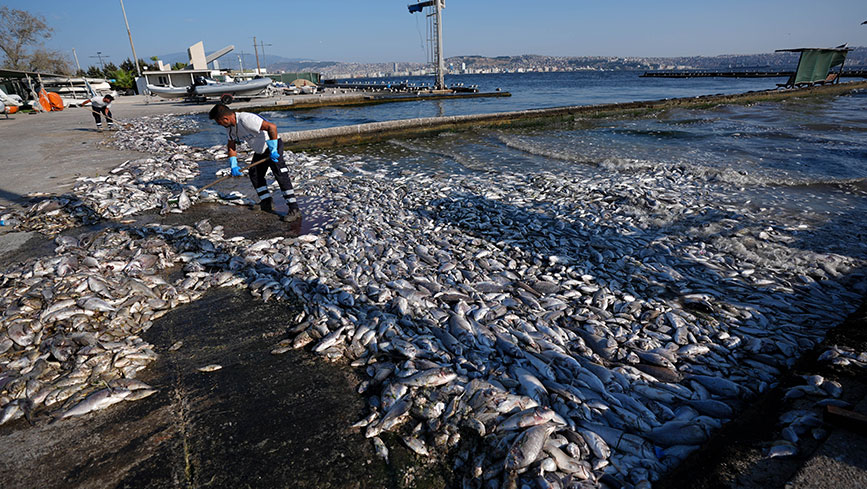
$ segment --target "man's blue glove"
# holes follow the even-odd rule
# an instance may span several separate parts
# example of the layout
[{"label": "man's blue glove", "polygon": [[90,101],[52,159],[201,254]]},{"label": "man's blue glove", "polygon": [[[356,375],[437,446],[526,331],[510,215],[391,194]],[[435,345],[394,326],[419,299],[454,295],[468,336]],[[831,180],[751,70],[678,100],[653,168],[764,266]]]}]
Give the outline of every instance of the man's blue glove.
[{"label": "man's blue glove", "polygon": [[277,148],[278,146],[278,139],[272,140],[266,140],[266,144],[270,152],[270,157],[273,162],[278,162],[280,155]]},{"label": "man's blue glove", "polygon": [[234,176],[242,176],[242,173],[238,164],[237,156],[230,156],[229,159],[230,164],[231,168],[231,175]]}]

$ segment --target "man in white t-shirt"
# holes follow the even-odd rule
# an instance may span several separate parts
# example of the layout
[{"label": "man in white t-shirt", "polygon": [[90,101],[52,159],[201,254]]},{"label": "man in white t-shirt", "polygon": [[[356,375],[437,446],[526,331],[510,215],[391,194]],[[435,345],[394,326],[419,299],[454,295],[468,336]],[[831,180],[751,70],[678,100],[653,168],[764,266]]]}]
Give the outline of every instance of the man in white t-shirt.
[{"label": "man in white t-shirt", "polygon": [[103,96],[97,95],[83,102],[81,107],[83,107],[90,103],[92,107],[92,111],[97,127],[98,132],[102,130],[101,116],[104,115],[106,117],[107,125],[110,130],[115,128],[114,121],[110,110],[111,104],[114,99],[113,95],[107,95]]},{"label": "man in white t-shirt", "polygon": [[267,162],[249,168],[249,176],[260,200],[260,209],[266,212],[273,212],[272,198],[265,179],[266,171],[270,168],[281,189],[289,209],[289,213],[281,218],[286,221],[293,221],[301,216],[283,154],[283,142],[278,137],[277,126],[252,113],[232,111],[226,104],[218,103],[209,111],[209,118],[228,130],[228,141],[227,145],[232,176],[241,176],[236,149],[238,144],[243,142],[254,152],[253,163],[268,158]]}]

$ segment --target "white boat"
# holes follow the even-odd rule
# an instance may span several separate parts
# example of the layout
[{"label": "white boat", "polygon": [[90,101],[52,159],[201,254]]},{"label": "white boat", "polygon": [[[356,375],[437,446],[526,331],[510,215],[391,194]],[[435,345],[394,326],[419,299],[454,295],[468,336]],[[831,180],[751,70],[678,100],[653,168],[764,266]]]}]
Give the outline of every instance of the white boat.
[{"label": "white boat", "polygon": [[[90,99],[90,88],[100,94],[111,92],[111,85],[103,78],[95,78],[73,77],[62,78],[56,77],[43,77],[43,86],[47,92],[53,92],[65,97],[76,97],[80,96]],[[88,84],[91,86],[88,90]]]},{"label": "white boat", "polygon": [[20,106],[24,105],[24,101],[19,95],[15,94],[7,94],[0,88],[0,101],[6,106]]},{"label": "white boat", "polygon": [[219,97],[225,94],[229,94],[236,98],[253,96],[259,94],[271,85],[272,81],[270,78],[260,78],[245,81],[233,82],[216,82],[212,80],[199,79],[197,84],[185,87],[170,87],[147,85],[148,90],[152,93],[164,98],[196,98]]},{"label": "white boat", "polygon": [[163,98],[186,98],[189,94],[189,87],[181,87],[157,86],[148,84],[147,87],[148,91]]}]

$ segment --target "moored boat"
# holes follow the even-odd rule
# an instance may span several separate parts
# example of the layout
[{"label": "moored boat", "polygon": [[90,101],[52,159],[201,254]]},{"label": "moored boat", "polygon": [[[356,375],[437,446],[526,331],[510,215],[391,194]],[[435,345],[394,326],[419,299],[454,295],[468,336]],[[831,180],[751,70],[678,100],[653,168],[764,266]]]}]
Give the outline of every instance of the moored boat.
[{"label": "moored boat", "polygon": [[197,98],[218,97],[227,94],[237,97],[253,96],[259,94],[272,84],[272,80],[268,78],[260,78],[245,81],[233,82],[210,82],[206,80],[201,80],[195,85],[184,87],[164,87],[151,85],[147,85],[148,90],[154,94],[164,98]]}]

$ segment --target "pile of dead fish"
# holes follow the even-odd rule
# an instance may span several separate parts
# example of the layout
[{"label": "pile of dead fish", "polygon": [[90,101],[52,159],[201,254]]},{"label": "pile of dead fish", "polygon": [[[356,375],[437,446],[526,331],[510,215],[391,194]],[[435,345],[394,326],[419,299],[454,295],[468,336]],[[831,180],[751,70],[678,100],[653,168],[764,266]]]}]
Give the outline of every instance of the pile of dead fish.
[{"label": "pile of dead fish", "polygon": [[[779,374],[846,314],[838,304],[853,304],[862,297],[834,279],[853,273],[864,260],[788,247],[797,224],[772,223],[745,209],[714,208],[711,226],[700,217],[710,209],[689,187],[702,184],[661,172],[629,182],[608,179],[569,181],[554,175],[438,178],[421,175],[398,179],[363,175],[336,177],[308,186],[304,193],[331,197],[335,221],[321,235],[261,242],[243,251],[247,261],[259,263],[260,276],[250,287],[264,298],[280,296],[285,290],[303,298],[311,317],[274,350],[310,345],[315,353],[332,360],[344,358],[366,369],[371,378],[358,388],[370,399],[371,415],[357,424],[370,437],[397,430],[409,447],[421,455],[443,453],[458,443],[465,428],[477,433],[482,444],[458,453],[471,487],[535,480],[538,485],[594,483],[604,476],[644,487],[697,448],[752,395],[773,385]],[[661,234],[660,222],[672,229]]]},{"label": "pile of dead fish", "polygon": [[[780,440],[775,441],[768,449],[768,457],[792,456],[799,453],[799,444],[805,438],[824,439],[827,435],[823,415],[824,406],[833,406],[850,409],[852,407],[850,403],[842,399],[843,387],[840,382],[825,378],[820,375],[803,375],[803,382],[788,389],[784,396],[784,402],[789,403],[791,408],[780,416],[778,424],[780,428]],[[856,353],[852,348],[833,346],[818,357],[818,362],[826,362],[839,367],[853,367],[862,368],[867,367],[867,352]]]},{"label": "pile of dead fish", "polygon": [[[131,121],[130,127],[115,133],[115,138],[106,142],[114,147],[145,152],[152,157],[126,161],[103,176],[79,178],[74,190],[96,213],[105,218],[119,218],[136,214],[153,209],[159,209],[163,213],[184,211],[199,199],[195,188],[184,185],[199,174],[198,160],[221,160],[227,157],[225,145],[220,145],[205,149],[191,147],[177,142],[176,138],[196,128],[196,123],[187,118],[172,116],[152,116]],[[236,191],[225,195],[211,191],[203,193],[200,200],[230,204],[248,204],[252,202]],[[242,152],[239,156],[243,159],[248,155]]]},{"label": "pile of dead fish", "polygon": [[16,206],[3,209],[0,218],[6,223],[11,223],[8,228],[17,231],[34,231],[49,235],[57,234],[65,230],[76,226],[93,224],[101,218],[96,213],[78,197],[71,195],[62,195],[64,196],[45,198],[28,206]]},{"label": "pile of dead fish", "polygon": [[54,256],[29,260],[4,271],[0,285],[0,308],[3,312],[0,347],[0,424],[24,415],[49,415],[62,418],[84,414],[124,400],[136,400],[152,394],[155,390],[135,379],[135,374],[157,357],[151,346],[138,335],[148,329],[154,320],[175,306],[195,299],[199,294],[183,282],[173,285],[160,276],[159,272],[183,262],[185,250],[195,246],[197,240],[184,230],[154,228],[141,230],[107,229],[82,234],[78,237],[62,236],[56,238],[57,249]]},{"label": "pile of dead fish", "polygon": [[831,364],[844,367],[849,366],[853,366],[863,368],[867,367],[867,351],[863,352],[858,352],[849,347],[833,346],[818,357],[818,361],[823,362],[827,362]]},{"label": "pile of dead fish", "polygon": [[820,375],[806,375],[802,377],[804,383],[789,388],[784,396],[784,402],[797,403],[796,407],[785,412],[780,416],[779,421],[781,439],[774,442],[768,450],[768,457],[776,457],[789,456],[797,454],[799,441],[806,435],[820,441],[827,436],[827,431],[824,427],[821,410],[826,405],[849,407],[848,403],[840,399],[842,392],[842,386],[839,382],[825,378]]},{"label": "pile of dead fish", "polygon": [[[744,401],[773,385],[782,372],[844,317],[862,297],[864,256],[844,256],[791,245],[810,237],[811,217],[806,212],[775,221],[758,210],[726,204],[727,189],[687,173],[663,168],[590,177],[558,174],[515,175],[486,172],[463,175],[418,174],[398,176],[343,167],[320,156],[293,155],[302,204],[317,196],[326,197],[329,222],[310,235],[253,242],[238,237],[226,239],[206,222],[191,227],[147,228],[174,249],[160,254],[147,247],[145,236],[123,245],[127,261],[111,258],[122,269],[139,253],[158,256],[162,265],[184,260],[185,279],[176,285],[154,283],[156,299],[124,280],[116,286],[121,292],[99,310],[88,309],[82,297],[55,292],[62,289],[92,296],[89,280],[56,278],[59,263],[39,265],[57,284],[21,275],[7,294],[24,319],[12,340],[17,371],[5,385],[17,382],[14,399],[31,398],[26,377],[40,359],[46,373],[63,365],[44,338],[56,338],[57,323],[44,324],[45,293],[66,301],[63,338],[75,317],[79,328],[106,327],[129,300],[122,292],[135,289],[137,320],[148,319],[179,297],[192,299],[210,286],[244,284],[263,301],[297,296],[305,307],[305,316],[272,351],[276,354],[305,346],[329,361],[348,361],[370,376],[357,388],[369,401],[370,414],[356,424],[386,458],[388,449],[378,435],[393,431],[418,455],[438,457],[453,449],[465,487],[592,487],[603,481],[644,488],[702,444],[713,430],[733,417]],[[80,345],[76,365],[101,365],[89,352],[138,341],[135,328],[118,336],[106,332],[106,344]],[[139,189],[148,182],[132,178],[125,183]]]}]

